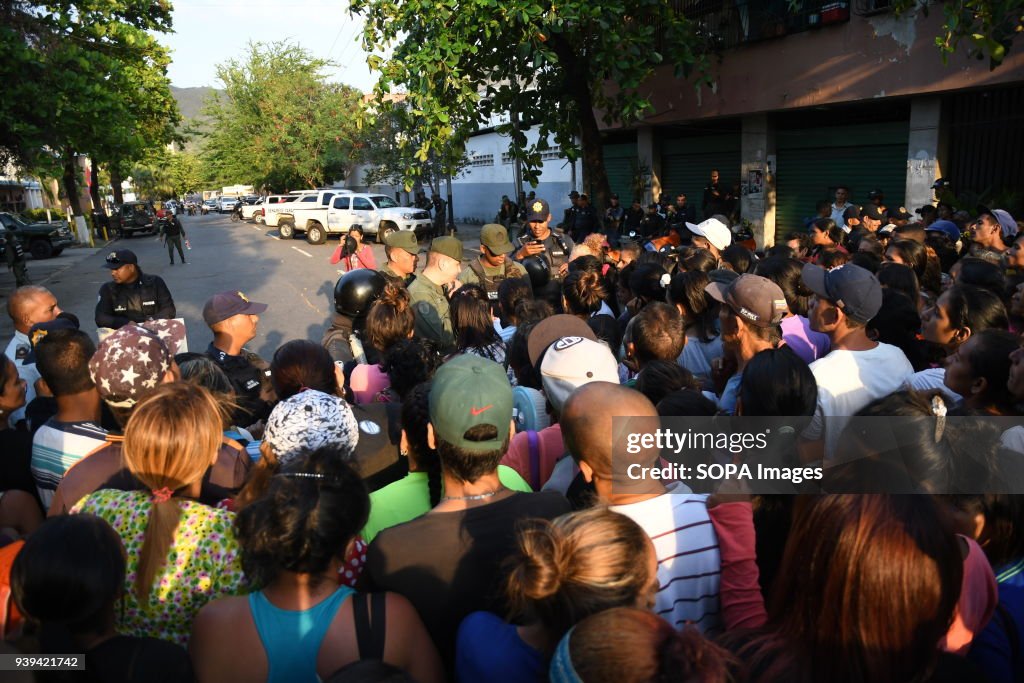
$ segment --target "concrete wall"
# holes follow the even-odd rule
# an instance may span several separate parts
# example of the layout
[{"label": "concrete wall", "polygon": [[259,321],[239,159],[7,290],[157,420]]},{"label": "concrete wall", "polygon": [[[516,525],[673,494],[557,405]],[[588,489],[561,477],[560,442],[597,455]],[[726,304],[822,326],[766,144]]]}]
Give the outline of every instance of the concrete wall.
[{"label": "concrete wall", "polygon": [[934,42],[942,24],[943,12],[935,5],[928,17],[908,16],[898,19],[890,13],[867,17],[851,16],[849,22],[737,47],[724,52],[722,62],[713,64],[711,74],[715,86],[695,92],[693,84],[680,79],[674,88],[671,65],[658,70],[650,82],[654,107],[647,119],[655,126],[684,121],[827,105],[888,97],[935,93],[1018,82],[1024,79],[1024,50],[1011,51],[1001,66],[990,72],[987,61],[968,59],[965,46],[944,65]]}]

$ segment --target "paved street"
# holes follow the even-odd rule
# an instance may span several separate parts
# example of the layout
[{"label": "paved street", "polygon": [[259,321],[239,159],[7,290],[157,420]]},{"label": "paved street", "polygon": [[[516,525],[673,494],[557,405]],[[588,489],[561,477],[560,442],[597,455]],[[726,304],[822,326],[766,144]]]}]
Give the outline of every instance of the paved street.
[{"label": "paved street", "polygon": [[[334,284],[341,274],[328,260],[339,242],[337,236],[318,246],[308,244],[304,239],[280,240],[275,229],[247,222],[232,223],[227,215],[180,216],[193,250],[186,251],[187,265],[168,266],[167,252],[154,235],[112,241],[105,249],[71,249],[55,259],[29,262],[30,278],[54,291],[62,308],[79,316],[84,330],[95,335],[94,311],[99,287],[110,278],[102,262],[111,250],[129,248],[137,254],[142,271],[163,277],[175,299],[178,315],[187,321],[189,350],[204,350],[211,338],[202,318],[202,307],[207,298],[218,291],[238,289],[254,300],[269,304],[268,310],[261,318],[257,338],[248,346],[267,359],[285,341],[302,337],[319,341],[330,312]],[[478,255],[479,226],[459,228],[459,237],[464,240],[466,260]],[[0,323],[0,340],[5,346],[14,331],[5,310]],[[13,276],[4,268],[0,272],[0,290],[6,297],[13,289]],[[380,267],[385,263],[383,245],[374,244],[374,254]],[[425,253],[420,258],[421,269],[426,262]]]}]

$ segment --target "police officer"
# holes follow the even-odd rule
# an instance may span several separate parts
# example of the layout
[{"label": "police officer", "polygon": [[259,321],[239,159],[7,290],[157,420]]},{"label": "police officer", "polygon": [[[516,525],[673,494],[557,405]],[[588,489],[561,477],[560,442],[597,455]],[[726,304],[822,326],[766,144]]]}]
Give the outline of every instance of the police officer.
[{"label": "police officer", "polygon": [[203,318],[215,336],[206,353],[227,375],[234,389],[237,408],[232,417],[233,424],[248,426],[268,417],[273,403],[276,399],[270,381],[270,366],[255,353],[243,347],[255,337],[260,314],[268,308],[266,304],[252,302],[240,290],[217,293],[204,304]]},{"label": "police officer", "polygon": [[590,203],[588,195],[582,193],[577,200],[576,211],[573,227],[572,235],[574,240],[578,242],[582,240],[592,233],[600,231],[600,224],[599,217],[596,210]]},{"label": "police officer", "polygon": [[172,213],[161,225],[161,229],[165,243],[167,248],[170,261],[170,265],[174,265],[173,254],[173,250],[176,246],[182,265],[186,263],[181,240],[186,234],[182,224],[179,220],[176,215]]},{"label": "police officer", "polygon": [[6,227],[0,235],[0,244],[3,248],[4,257],[9,269],[14,273],[17,288],[31,284],[31,280],[28,278],[26,260],[24,250],[15,232]]},{"label": "police officer", "polygon": [[444,234],[444,230],[446,215],[447,202],[438,195],[433,193],[431,202],[434,214],[433,219],[433,236],[439,236]]},{"label": "police officer", "polygon": [[98,328],[117,329],[131,322],[141,322],[154,319],[171,319],[176,317],[175,304],[164,281],[158,276],[144,274],[138,266],[136,254],[129,250],[118,250],[107,255],[104,266],[111,271],[112,282],[105,283],[100,289],[95,314],[95,323]]},{"label": "police officer", "polygon": [[514,244],[516,250],[515,259],[521,262],[525,259],[534,256],[540,256],[547,262],[553,281],[561,278],[567,269],[568,259],[574,245],[573,240],[560,229],[551,229],[549,226],[551,215],[548,203],[542,199],[536,199],[528,207],[527,219],[528,229],[521,233]]},{"label": "police officer", "polygon": [[378,363],[373,346],[363,344],[361,335],[366,317],[372,304],[382,294],[388,279],[383,273],[367,269],[358,269],[344,274],[336,283],[334,290],[334,312],[322,339],[322,345],[335,361],[349,362],[353,360],[364,363]]},{"label": "police officer", "polygon": [[493,305],[497,302],[499,284],[505,279],[526,277],[527,272],[524,267],[507,256],[515,249],[508,237],[505,227],[499,224],[487,224],[481,229],[480,242],[480,256],[469,263],[459,275],[459,281],[464,284],[477,284],[483,287]]},{"label": "police officer", "polygon": [[30,359],[31,345],[30,331],[37,324],[50,322],[57,318],[62,312],[54,295],[44,287],[29,285],[16,290],[9,298],[7,310],[14,327],[14,335],[3,353],[14,363],[20,378],[26,382],[25,405],[6,417],[10,425],[16,426],[19,421],[25,419],[25,408],[36,396],[35,382],[40,378],[34,361]]},{"label": "police officer", "polygon": [[385,252],[387,263],[379,272],[386,277],[402,284],[408,287],[416,277],[415,272],[418,265],[419,245],[415,233],[410,231],[394,231],[385,238]]},{"label": "police officer", "polygon": [[568,235],[575,235],[576,221],[579,203],[580,193],[573,189],[568,196],[571,203],[570,207],[566,209],[563,216],[563,220],[556,226]]},{"label": "police officer", "polygon": [[446,353],[454,349],[455,341],[447,295],[461,284],[458,280],[463,254],[463,245],[456,237],[444,236],[433,239],[431,244],[425,269],[408,288],[412,307],[415,315],[415,333],[417,337],[434,342],[442,353]]}]

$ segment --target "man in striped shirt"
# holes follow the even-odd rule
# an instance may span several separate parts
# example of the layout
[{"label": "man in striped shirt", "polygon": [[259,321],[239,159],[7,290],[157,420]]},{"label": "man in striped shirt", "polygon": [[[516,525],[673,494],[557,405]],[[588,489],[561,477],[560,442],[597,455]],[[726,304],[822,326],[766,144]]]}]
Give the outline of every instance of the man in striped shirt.
[{"label": "man in striped shirt", "polygon": [[58,485],[70,467],[105,443],[106,431],[99,426],[101,418],[101,398],[89,374],[88,363],[95,351],[95,346],[87,334],[77,329],[60,329],[49,332],[36,343],[34,349],[37,368],[46,386],[54,396],[57,404],[57,414],[39,428],[33,438],[31,469],[42,504],[48,508]]},{"label": "man in striped shirt", "polygon": [[561,422],[566,445],[577,462],[586,481],[593,483],[600,500],[616,512],[630,517],[644,529],[654,544],[658,560],[659,589],[656,599],[655,612],[678,628],[689,622],[702,631],[714,633],[720,628],[719,604],[720,557],[718,540],[708,514],[705,495],[693,494],[685,484],[647,478],[634,480],[622,476],[631,466],[654,467],[660,462],[657,448],[642,448],[636,455],[617,449],[613,464],[612,451],[624,421],[613,424],[613,418],[629,418],[629,431],[654,432],[658,427],[658,413],[649,400],[637,391],[606,382],[591,382],[578,389],[565,404]]}]

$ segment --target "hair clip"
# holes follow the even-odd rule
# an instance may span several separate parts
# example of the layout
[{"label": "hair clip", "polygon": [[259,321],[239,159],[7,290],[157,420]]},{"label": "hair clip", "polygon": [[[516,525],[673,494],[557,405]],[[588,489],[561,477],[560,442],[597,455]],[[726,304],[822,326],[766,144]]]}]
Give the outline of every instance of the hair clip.
[{"label": "hair clip", "polygon": [[339,478],[330,476],[320,473],[298,472],[282,472],[275,475],[287,478],[300,479],[309,479],[323,482],[326,484],[340,486],[342,483]]},{"label": "hair clip", "polygon": [[662,288],[668,288],[671,282],[671,275],[665,272],[660,279],[660,284]]},{"label": "hair clip", "polygon": [[943,434],[946,422],[947,408],[945,403],[940,395],[935,395],[931,400],[932,413],[936,416],[936,423],[934,437],[934,441],[938,444]]}]

